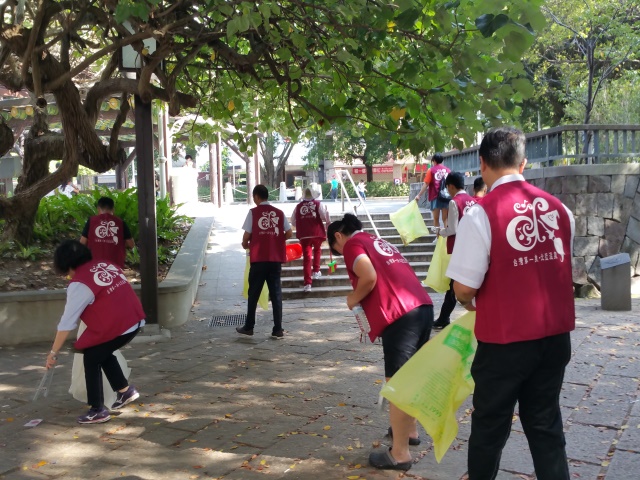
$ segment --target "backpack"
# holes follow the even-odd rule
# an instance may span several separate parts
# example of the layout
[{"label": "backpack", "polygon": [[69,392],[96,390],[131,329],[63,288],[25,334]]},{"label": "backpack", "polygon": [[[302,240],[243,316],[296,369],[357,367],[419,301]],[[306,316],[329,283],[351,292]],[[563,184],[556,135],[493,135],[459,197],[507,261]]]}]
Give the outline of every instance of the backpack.
[{"label": "backpack", "polygon": [[446,175],[441,179],[437,196],[437,199],[442,202],[448,203],[451,199],[451,197],[446,186],[446,179],[448,174],[444,174]]}]

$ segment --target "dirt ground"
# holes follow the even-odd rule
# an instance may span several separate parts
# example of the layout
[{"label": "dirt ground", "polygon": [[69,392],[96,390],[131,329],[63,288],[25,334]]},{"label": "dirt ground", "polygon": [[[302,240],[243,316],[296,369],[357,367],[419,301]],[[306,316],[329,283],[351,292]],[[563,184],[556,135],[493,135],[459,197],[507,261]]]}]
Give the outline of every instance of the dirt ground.
[{"label": "dirt ground", "polygon": [[[55,247],[44,247],[45,252],[41,254],[34,260],[21,260],[8,255],[0,256],[0,292],[9,292],[35,290],[51,290],[67,288],[69,281],[54,271],[53,266],[53,254]],[[140,283],[139,266],[133,266],[126,264],[124,272],[131,284]],[[167,263],[158,264],[158,282],[162,281],[167,275],[176,255],[169,257]],[[184,226],[181,236],[166,246],[171,246],[171,251],[178,252],[191,226]]]},{"label": "dirt ground", "polygon": [[[66,288],[69,282],[63,277],[55,273],[52,262],[52,254],[49,258],[45,258],[32,261],[28,261],[4,258],[0,259],[0,292],[22,291],[33,290],[53,290]],[[136,269],[126,266],[124,272],[131,284],[140,283],[140,277],[139,273]],[[164,280],[170,268],[170,265],[160,264],[158,268],[158,281]]]}]

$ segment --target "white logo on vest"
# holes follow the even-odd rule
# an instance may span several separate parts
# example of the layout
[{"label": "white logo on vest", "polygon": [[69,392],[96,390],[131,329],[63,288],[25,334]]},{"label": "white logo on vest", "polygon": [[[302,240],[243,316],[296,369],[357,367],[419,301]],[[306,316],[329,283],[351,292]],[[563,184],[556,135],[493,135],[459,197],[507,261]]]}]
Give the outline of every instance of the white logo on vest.
[{"label": "white logo on vest", "polygon": [[300,214],[303,216],[310,214],[315,218],[316,216],[316,206],[315,202],[305,202],[301,205],[300,210]]},{"label": "white logo on vest", "polygon": [[99,225],[95,230],[95,234],[97,237],[102,239],[107,237],[111,237],[116,245],[118,244],[118,239],[117,235],[119,227],[117,227],[114,221],[108,221],[102,220]]},{"label": "white logo on vest", "polygon": [[100,286],[108,286],[112,284],[114,280],[118,277],[122,279],[126,282],[127,280],[125,275],[120,273],[117,267],[113,265],[101,262],[95,266],[90,269],[90,273],[94,273],[93,279],[96,284]]},{"label": "white logo on vest", "polygon": [[277,217],[275,211],[268,212],[263,212],[262,217],[258,221],[258,225],[260,229],[264,230],[268,230],[273,228],[275,232],[275,236],[279,234],[279,230],[277,226],[278,225],[279,217]]},{"label": "white logo on vest", "polygon": [[518,203],[514,204],[514,211],[519,214],[525,214],[532,211],[532,217],[525,215],[520,215],[513,218],[507,227],[506,234],[507,240],[512,247],[519,251],[529,251],[539,242],[543,242],[547,240],[551,240],[557,253],[563,262],[565,254],[562,241],[557,235],[555,231],[559,230],[558,220],[559,216],[559,212],[555,210],[548,212],[549,206],[548,202],[544,198],[536,197],[532,204],[525,200],[522,204]]},{"label": "white logo on vest", "polygon": [[376,251],[381,255],[385,256],[389,256],[389,257],[394,255],[394,253],[399,253],[399,250],[394,246],[385,240],[381,238],[376,238],[373,244]]},{"label": "white logo on vest", "polygon": [[440,169],[436,171],[434,175],[435,176],[435,180],[439,182],[441,181],[447,177],[448,173],[445,169]]}]

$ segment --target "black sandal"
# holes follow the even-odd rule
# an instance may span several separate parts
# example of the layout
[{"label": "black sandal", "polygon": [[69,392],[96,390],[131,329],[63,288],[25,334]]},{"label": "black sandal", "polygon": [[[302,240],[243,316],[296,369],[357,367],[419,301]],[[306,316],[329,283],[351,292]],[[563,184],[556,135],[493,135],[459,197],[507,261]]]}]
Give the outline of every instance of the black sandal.
[{"label": "black sandal", "polygon": [[[412,446],[417,446],[421,444],[421,441],[419,437],[415,438],[409,437],[409,445]],[[393,436],[392,429],[390,426],[388,429],[388,435],[392,440]]]},{"label": "black sandal", "polygon": [[403,462],[397,462],[393,457],[391,453],[391,449],[390,447],[378,452],[371,452],[369,456],[369,465],[378,469],[386,469],[408,471],[413,464],[413,461]]}]

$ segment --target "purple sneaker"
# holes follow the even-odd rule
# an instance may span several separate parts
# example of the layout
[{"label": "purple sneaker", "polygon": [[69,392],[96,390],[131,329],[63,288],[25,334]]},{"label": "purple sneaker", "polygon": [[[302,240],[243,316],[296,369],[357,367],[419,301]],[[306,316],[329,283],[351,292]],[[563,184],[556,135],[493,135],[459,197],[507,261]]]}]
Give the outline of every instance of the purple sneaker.
[{"label": "purple sneaker", "polygon": [[121,393],[117,391],[117,396],[115,401],[111,408],[114,409],[119,409],[128,404],[138,399],[140,395],[136,388],[130,385],[126,391]]},{"label": "purple sneaker", "polygon": [[88,412],[84,415],[78,417],[77,422],[81,424],[94,424],[108,422],[111,418],[109,410],[103,406],[99,408],[90,408]]}]

